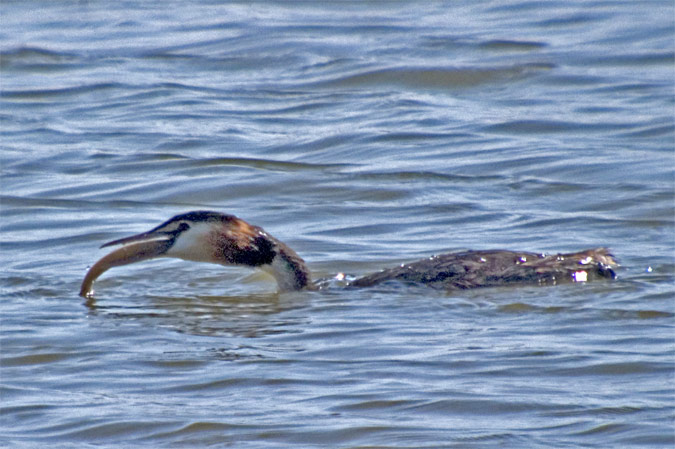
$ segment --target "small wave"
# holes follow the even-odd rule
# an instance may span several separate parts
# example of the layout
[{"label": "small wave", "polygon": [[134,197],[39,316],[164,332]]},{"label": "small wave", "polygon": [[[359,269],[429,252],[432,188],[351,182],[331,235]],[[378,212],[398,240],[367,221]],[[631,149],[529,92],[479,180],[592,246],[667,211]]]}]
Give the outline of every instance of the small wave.
[{"label": "small wave", "polygon": [[121,83],[109,83],[103,82],[93,84],[68,87],[64,88],[45,89],[17,90],[3,91],[1,96],[6,99],[27,100],[36,100],[49,99],[57,97],[69,97],[96,92],[113,90],[117,89],[124,90],[131,88]]},{"label": "small wave", "polygon": [[400,85],[417,88],[447,89],[475,87],[481,85],[518,79],[552,69],[553,65],[545,63],[501,67],[488,68],[470,67],[465,68],[421,67],[403,68],[397,67],[361,72],[318,83],[325,85],[339,87],[365,87],[375,85]]},{"label": "small wave", "polygon": [[499,40],[492,40],[479,44],[480,47],[492,50],[506,51],[528,51],[537,50],[546,47],[547,43],[532,41]]}]

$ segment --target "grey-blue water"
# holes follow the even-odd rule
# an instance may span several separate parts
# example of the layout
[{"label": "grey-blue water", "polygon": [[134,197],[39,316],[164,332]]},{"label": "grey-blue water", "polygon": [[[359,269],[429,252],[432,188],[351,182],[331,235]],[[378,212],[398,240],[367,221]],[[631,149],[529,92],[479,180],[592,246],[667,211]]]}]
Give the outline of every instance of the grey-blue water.
[{"label": "grey-blue water", "polygon": [[[7,1],[0,3],[0,155],[1,159],[0,444],[4,447],[471,448],[674,447],[675,390],[675,249],[674,2],[588,2],[105,2]],[[109,271],[98,281],[96,298],[86,301],[76,295],[87,268],[108,252],[100,244],[154,227],[176,213],[205,208],[238,215],[286,242],[304,257],[318,279],[344,272],[355,276],[444,251],[500,248],[554,253],[608,245],[621,262],[617,281],[541,287],[443,291],[389,284],[374,288],[276,294],[273,280],[259,271],[159,259]]]}]

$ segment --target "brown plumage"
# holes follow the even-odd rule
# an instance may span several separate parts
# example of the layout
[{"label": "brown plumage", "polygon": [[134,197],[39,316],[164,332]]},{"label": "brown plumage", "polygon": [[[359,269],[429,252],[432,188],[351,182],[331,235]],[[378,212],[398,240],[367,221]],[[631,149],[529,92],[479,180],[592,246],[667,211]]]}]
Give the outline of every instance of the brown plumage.
[{"label": "brown plumage", "polygon": [[[87,297],[93,295],[93,283],[102,273],[111,268],[160,257],[172,257],[186,260],[226,265],[237,265],[263,269],[274,276],[281,291],[317,288],[303,259],[289,247],[259,227],[251,225],[235,216],[208,211],[195,211],[175,216],[149,231],[106,243],[102,247],[124,245],[102,258],[90,268],[81,286],[80,295]],[[581,282],[616,277],[613,267],[618,264],[606,248],[597,248],[575,253],[545,256],[540,254],[499,250],[491,251],[469,251],[443,254],[362,277],[351,282],[349,287],[368,287],[388,281],[396,281],[411,284],[422,284],[445,289],[462,289],[511,285],[551,285],[563,282]]]},{"label": "brown plumage", "polygon": [[385,270],[358,278],[349,285],[353,287],[366,287],[389,281],[395,281],[413,284],[421,284],[444,289],[463,289],[512,285],[554,285],[561,282],[590,281],[602,278],[616,278],[615,272],[612,267],[618,265],[607,248],[598,248],[575,253],[548,255],[500,250],[470,251],[443,254]]}]

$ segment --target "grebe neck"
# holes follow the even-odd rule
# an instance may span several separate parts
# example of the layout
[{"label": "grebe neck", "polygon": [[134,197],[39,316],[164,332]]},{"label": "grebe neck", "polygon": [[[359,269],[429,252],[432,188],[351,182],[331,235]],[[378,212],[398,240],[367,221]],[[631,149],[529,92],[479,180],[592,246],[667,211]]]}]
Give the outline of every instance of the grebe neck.
[{"label": "grebe neck", "polygon": [[276,253],[270,264],[262,265],[260,268],[273,276],[277,280],[278,287],[280,292],[293,291],[312,287],[310,272],[303,259],[299,256],[291,249],[283,243],[274,239]]}]

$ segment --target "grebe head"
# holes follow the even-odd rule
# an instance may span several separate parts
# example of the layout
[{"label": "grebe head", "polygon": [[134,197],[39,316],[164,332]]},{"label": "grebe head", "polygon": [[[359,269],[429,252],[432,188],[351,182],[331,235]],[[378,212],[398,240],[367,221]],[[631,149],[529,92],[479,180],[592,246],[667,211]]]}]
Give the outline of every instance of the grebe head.
[{"label": "grebe head", "polygon": [[82,285],[81,296],[90,296],[92,292],[91,288],[95,279],[111,267],[124,265],[159,257],[171,257],[192,261],[214,263],[224,265],[241,265],[261,268],[275,277],[281,290],[296,290],[305,287],[309,282],[309,273],[302,259],[292,250],[259,227],[251,225],[235,216],[209,211],[194,211],[175,216],[149,231],[105,243],[101,248],[116,245],[123,245],[123,247],[111,253],[100,260],[90,269]]},{"label": "grebe head", "polygon": [[216,263],[226,265],[241,265],[258,266],[271,263],[274,256],[272,249],[273,245],[268,236],[261,228],[253,226],[234,216],[210,211],[195,211],[175,216],[162,224],[146,232],[105,243],[101,248],[119,244],[126,245],[131,243],[157,241],[165,243],[163,251],[157,253],[154,257],[173,257],[192,261]]}]

